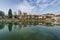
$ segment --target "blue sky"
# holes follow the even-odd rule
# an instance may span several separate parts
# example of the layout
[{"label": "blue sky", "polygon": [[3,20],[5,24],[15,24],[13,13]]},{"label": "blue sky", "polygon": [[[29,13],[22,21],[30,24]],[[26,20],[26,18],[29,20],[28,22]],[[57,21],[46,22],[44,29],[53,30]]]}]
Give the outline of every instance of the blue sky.
[{"label": "blue sky", "polygon": [[60,0],[0,0],[0,10],[4,11],[5,13],[6,14],[7,14],[9,9],[11,8],[13,12],[17,11],[16,12],[19,10],[21,10],[23,12],[27,12],[29,14],[39,14],[37,15],[42,14],[49,13],[60,14]]}]

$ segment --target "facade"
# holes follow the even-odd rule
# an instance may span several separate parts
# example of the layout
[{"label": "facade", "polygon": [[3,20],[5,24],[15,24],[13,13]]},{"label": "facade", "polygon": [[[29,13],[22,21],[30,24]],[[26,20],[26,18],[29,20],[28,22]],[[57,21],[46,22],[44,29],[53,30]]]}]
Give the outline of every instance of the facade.
[{"label": "facade", "polygon": [[56,20],[60,19],[60,15],[57,15],[53,18]]},{"label": "facade", "polygon": [[18,12],[18,18],[21,19],[22,18],[22,14],[20,10]]},{"label": "facade", "polygon": [[52,18],[56,15],[48,13],[46,14],[41,15],[44,17],[42,18]]},{"label": "facade", "polygon": [[57,15],[49,13],[41,15],[29,15],[26,13],[22,13],[19,9],[18,14],[18,18],[23,20],[28,19],[35,19],[35,20],[39,19],[40,20],[41,19],[46,20],[50,20],[50,21],[54,19],[55,20],[60,19],[60,15]]},{"label": "facade", "polygon": [[56,16],[53,14],[49,14],[37,15],[28,15],[27,13],[23,13],[23,15],[20,10],[18,13],[18,18],[22,19],[20,18],[28,19],[32,18],[33,19],[41,19],[43,18],[48,19],[46,18],[51,19],[52,19]]},{"label": "facade", "polygon": [[60,15],[57,15],[54,17],[55,21],[54,23],[56,24],[60,24]]},{"label": "facade", "polygon": [[40,16],[37,18],[42,19],[42,15],[38,15]]}]

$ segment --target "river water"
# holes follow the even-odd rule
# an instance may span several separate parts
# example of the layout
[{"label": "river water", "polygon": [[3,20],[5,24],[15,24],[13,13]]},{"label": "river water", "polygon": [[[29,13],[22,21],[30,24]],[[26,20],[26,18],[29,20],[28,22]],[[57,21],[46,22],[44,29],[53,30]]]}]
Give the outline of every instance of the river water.
[{"label": "river water", "polygon": [[49,23],[27,23],[29,24],[25,23],[0,23],[0,40],[60,40],[60,25],[56,25]]}]

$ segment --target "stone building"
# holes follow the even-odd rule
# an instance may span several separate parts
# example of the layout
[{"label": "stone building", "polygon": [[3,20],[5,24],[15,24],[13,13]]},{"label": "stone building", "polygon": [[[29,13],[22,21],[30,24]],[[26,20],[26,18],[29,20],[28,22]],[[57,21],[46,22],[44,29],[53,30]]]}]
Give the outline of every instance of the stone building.
[{"label": "stone building", "polygon": [[54,24],[60,24],[60,15],[56,15],[54,18],[55,20]]},{"label": "stone building", "polygon": [[18,18],[21,19],[22,17],[22,13],[19,9],[18,14]]},{"label": "stone building", "polygon": [[42,15],[38,15],[40,16],[37,18],[42,19]]},{"label": "stone building", "polygon": [[42,18],[52,18],[56,15],[48,13],[46,14],[41,15],[44,17]]}]

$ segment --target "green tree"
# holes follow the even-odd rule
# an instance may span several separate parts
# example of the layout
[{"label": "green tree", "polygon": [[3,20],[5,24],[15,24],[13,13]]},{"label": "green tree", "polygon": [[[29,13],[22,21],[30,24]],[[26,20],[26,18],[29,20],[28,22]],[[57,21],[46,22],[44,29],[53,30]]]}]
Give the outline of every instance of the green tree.
[{"label": "green tree", "polygon": [[4,12],[2,11],[0,11],[0,16],[3,17],[4,17]]},{"label": "green tree", "polygon": [[14,12],[14,17],[17,18],[17,14],[18,13]]},{"label": "green tree", "polygon": [[9,18],[12,18],[12,11],[13,10],[9,9],[8,14]]}]

